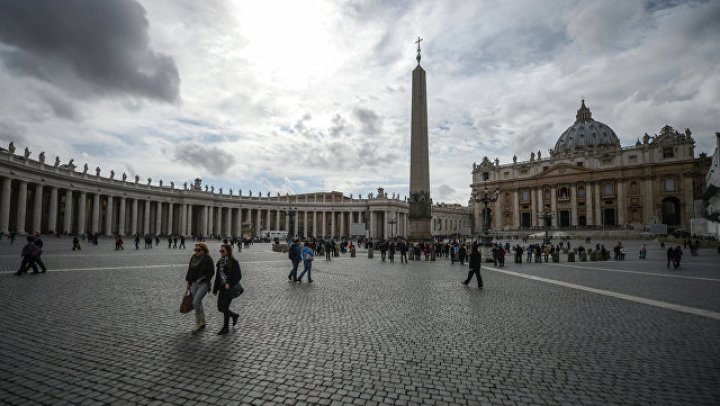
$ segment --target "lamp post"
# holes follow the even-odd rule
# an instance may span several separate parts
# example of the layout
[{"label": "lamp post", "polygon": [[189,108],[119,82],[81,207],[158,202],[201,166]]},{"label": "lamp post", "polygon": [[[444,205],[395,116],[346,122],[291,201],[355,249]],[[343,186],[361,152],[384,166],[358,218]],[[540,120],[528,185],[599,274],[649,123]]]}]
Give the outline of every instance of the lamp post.
[{"label": "lamp post", "polygon": [[545,236],[544,243],[547,244],[550,242],[549,231],[549,224],[554,215],[550,207],[545,207],[538,212],[538,218],[544,221],[545,232]]},{"label": "lamp post", "polygon": [[484,185],[482,193],[479,194],[475,191],[473,191],[473,200],[477,203],[484,203],[483,216],[483,246],[487,247],[492,245],[492,237],[490,237],[489,232],[490,227],[489,222],[488,203],[496,202],[500,193],[500,189],[496,188],[492,196],[490,194],[487,187],[487,181],[489,178],[489,172],[483,172],[483,179]]}]

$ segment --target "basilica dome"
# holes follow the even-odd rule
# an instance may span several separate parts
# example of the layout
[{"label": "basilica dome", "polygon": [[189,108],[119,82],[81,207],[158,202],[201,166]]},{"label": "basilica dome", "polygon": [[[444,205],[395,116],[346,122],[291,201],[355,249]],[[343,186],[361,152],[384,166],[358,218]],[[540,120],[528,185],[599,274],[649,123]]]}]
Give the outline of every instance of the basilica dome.
[{"label": "basilica dome", "polygon": [[608,148],[620,148],[620,142],[614,131],[607,125],[592,119],[592,115],[589,109],[585,105],[584,98],[580,108],[577,112],[575,123],[562,133],[556,144],[553,152],[556,154],[569,153],[581,150],[594,150]]}]

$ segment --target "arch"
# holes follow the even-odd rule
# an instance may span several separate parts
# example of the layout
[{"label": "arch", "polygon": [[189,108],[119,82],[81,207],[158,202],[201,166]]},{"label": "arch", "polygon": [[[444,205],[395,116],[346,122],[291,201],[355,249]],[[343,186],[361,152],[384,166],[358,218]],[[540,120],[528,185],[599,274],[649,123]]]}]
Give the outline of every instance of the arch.
[{"label": "arch", "polygon": [[680,203],[679,199],[675,197],[670,196],[662,199],[661,205],[662,223],[671,226],[679,226],[681,223],[680,207]]}]

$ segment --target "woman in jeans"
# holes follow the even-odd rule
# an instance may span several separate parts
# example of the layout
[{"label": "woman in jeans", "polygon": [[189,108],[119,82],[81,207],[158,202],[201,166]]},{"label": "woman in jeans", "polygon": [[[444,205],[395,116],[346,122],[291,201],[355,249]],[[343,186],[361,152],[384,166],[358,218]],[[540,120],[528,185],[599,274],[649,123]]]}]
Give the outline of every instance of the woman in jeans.
[{"label": "woman in jeans", "polygon": [[239,315],[231,311],[229,307],[233,299],[233,287],[241,281],[242,277],[240,267],[238,261],[232,256],[232,247],[228,244],[222,244],[219,252],[221,256],[216,265],[216,276],[213,288],[213,294],[218,294],[218,299],[217,303],[218,309],[224,315],[224,323],[222,329],[216,334],[221,335],[228,333],[229,329],[229,320],[231,316],[233,320],[233,326],[237,324]]},{"label": "woman in jeans", "polygon": [[194,254],[191,258],[186,276],[186,280],[191,290],[193,297],[193,306],[195,310],[196,325],[192,330],[193,334],[203,330],[206,326],[205,316],[202,301],[205,296],[210,290],[210,286],[214,271],[213,261],[209,254],[209,249],[205,243],[200,242],[195,245]]}]

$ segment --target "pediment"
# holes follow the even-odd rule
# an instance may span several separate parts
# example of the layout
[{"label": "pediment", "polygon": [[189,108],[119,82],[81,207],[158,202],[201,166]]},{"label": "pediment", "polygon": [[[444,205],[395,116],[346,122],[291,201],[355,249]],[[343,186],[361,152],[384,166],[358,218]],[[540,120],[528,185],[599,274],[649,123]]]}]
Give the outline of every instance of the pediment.
[{"label": "pediment", "polygon": [[592,172],[591,170],[586,168],[575,165],[564,163],[559,163],[536,175],[536,178],[541,178],[562,176],[566,176],[582,174],[588,174]]}]

